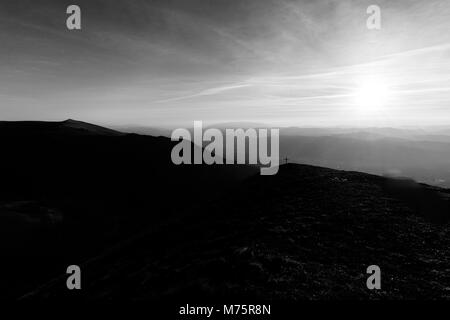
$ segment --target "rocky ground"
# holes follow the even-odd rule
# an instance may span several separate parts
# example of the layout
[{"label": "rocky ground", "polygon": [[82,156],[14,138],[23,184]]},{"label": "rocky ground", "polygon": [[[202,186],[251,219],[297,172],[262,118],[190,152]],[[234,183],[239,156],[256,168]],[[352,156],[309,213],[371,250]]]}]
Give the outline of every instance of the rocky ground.
[{"label": "rocky ground", "polygon": [[[196,299],[219,301],[228,298],[238,298],[270,300],[337,299],[450,299],[450,230],[446,221],[448,212],[447,191],[419,185],[397,187],[391,180],[362,173],[339,171],[309,166],[289,164],[281,167],[277,176],[256,176],[237,186],[221,200],[205,198],[195,202],[196,209],[180,213],[178,217],[154,225],[81,264],[83,272],[83,290],[77,295],[82,299],[177,300]],[[29,292],[27,299],[55,298],[59,299],[70,298],[75,294],[65,289],[65,274]],[[366,286],[366,268],[370,265],[379,265],[382,273],[382,289],[370,291]]]}]

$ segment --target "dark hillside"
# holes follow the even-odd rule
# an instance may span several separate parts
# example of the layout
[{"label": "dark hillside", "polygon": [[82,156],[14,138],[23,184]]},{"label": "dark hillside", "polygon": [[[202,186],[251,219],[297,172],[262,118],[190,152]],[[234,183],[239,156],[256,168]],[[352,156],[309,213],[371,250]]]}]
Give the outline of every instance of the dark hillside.
[{"label": "dark hillside", "polygon": [[[256,172],[256,168],[241,166],[237,168],[218,166],[176,166],[171,163],[170,152],[174,144],[170,139],[121,133],[79,121],[70,120],[62,122],[0,122],[0,143],[1,149],[0,166],[2,181],[0,185],[0,248],[4,253],[2,267],[3,274],[10,275],[5,281],[10,290],[4,291],[14,295],[43,281],[66,265],[70,261],[81,260],[96,254],[120,240],[126,238],[147,226],[152,226],[173,216],[179,217],[182,208],[187,205],[192,208],[200,204],[203,199],[219,197],[237,182]],[[37,260],[41,261],[34,274],[25,271]]]},{"label": "dark hillside", "polygon": [[[449,253],[450,231],[446,225],[431,222],[406,201],[401,200],[391,190],[408,193],[410,189],[385,178],[354,172],[347,172],[302,165],[287,165],[281,167],[278,175],[269,177],[257,176],[248,180],[232,194],[219,201],[204,201],[200,216],[174,220],[155,229],[150,229],[145,233],[82,265],[90,273],[81,299],[168,299],[172,301],[194,299],[220,301],[247,298],[284,300],[313,299],[387,299],[414,298],[433,299],[450,297]],[[31,293],[28,298],[50,298],[74,297],[65,289],[64,276]],[[366,288],[366,268],[373,264],[379,265],[383,273],[383,287],[381,291],[371,291]],[[425,192],[426,186],[416,186]],[[448,204],[444,198],[438,198],[444,204]]]}]

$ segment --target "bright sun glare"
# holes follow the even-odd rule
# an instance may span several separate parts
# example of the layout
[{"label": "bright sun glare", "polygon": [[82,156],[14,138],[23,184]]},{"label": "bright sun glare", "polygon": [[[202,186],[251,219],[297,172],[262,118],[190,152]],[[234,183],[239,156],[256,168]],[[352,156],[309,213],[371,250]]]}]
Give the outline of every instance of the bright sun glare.
[{"label": "bright sun glare", "polygon": [[356,105],[359,111],[365,114],[371,114],[379,112],[386,105],[388,98],[389,94],[389,90],[385,82],[381,79],[376,77],[364,79],[361,82],[354,95]]}]

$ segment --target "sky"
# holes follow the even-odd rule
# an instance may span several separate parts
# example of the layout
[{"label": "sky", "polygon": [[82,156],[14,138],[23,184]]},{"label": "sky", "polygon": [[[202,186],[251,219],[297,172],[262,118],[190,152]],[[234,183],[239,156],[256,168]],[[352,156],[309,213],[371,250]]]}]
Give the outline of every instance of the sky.
[{"label": "sky", "polygon": [[[279,126],[411,126],[450,125],[450,1],[446,0],[298,0],[69,0],[0,0],[0,120],[62,120],[70,118],[106,125],[185,126],[196,120],[208,123],[239,122],[256,122]],[[82,30],[66,29],[66,8],[73,3],[79,5],[82,11]],[[381,8],[381,30],[369,30],[366,25],[368,6],[374,4]]]}]

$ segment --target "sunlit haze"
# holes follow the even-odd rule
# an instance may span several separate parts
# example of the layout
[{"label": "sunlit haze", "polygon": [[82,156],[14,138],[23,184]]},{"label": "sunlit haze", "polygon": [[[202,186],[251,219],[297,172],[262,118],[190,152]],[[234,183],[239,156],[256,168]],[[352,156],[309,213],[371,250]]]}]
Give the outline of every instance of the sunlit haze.
[{"label": "sunlit haze", "polygon": [[68,31],[65,25],[67,1],[31,1],[19,0],[0,3],[0,107],[2,120],[59,120],[74,118],[99,124],[161,126],[188,124],[195,120],[213,123],[239,121],[251,121],[281,126],[409,126],[450,125],[450,2],[446,0],[420,0],[376,1],[381,10],[381,30],[368,30],[366,8],[375,1],[327,0],[312,1],[268,0],[113,1],[99,0],[81,0],[76,2],[82,9],[82,31]]}]

